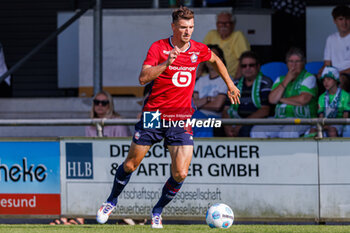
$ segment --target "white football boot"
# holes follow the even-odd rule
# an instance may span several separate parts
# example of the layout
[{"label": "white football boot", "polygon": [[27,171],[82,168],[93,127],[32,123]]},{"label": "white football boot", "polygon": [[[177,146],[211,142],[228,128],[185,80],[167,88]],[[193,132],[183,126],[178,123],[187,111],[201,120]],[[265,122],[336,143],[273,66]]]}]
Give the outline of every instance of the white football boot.
[{"label": "white football boot", "polygon": [[158,229],[162,229],[163,227],[162,222],[162,218],[160,214],[151,214],[151,228]]},{"label": "white football boot", "polygon": [[99,210],[97,212],[96,219],[98,223],[102,224],[106,223],[110,215],[115,208],[116,206],[112,203],[108,202],[104,202],[106,203],[103,203]]}]

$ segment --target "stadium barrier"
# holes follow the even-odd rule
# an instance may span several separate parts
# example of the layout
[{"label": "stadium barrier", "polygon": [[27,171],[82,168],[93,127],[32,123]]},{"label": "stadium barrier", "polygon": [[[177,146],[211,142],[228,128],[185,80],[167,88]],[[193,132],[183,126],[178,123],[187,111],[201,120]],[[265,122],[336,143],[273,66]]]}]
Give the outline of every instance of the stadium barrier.
[{"label": "stadium barrier", "polygon": [[[16,119],[4,119],[0,120],[0,126],[74,126],[95,125],[96,127],[98,137],[103,137],[103,126],[108,125],[133,125],[137,123],[140,119],[111,119],[103,118],[101,119]],[[323,138],[322,126],[327,125],[350,125],[350,118],[311,118],[307,119],[303,118],[295,118],[277,119],[273,118],[253,119],[217,119],[224,125],[315,125],[318,131],[317,138]],[[205,120],[203,119],[196,119],[202,122]]]},{"label": "stadium barrier", "polygon": [[[349,195],[350,183],[348,164],[350,159],[348,147],[350,139],[343,138],[305,139],[260,139],[238,138],[195,139],[194,153],[188,177],[183,188],[175,199],[165,210],[164,217],[168,219],[204,220],[206,210],[212,203],[223,202],[232,207],[238,221],[338,221],[350,221]],[[130,138],[109,138],[64,137],[60,138],[16,138],[0,140],[0,218],[29,217],[80,216],[94,218],[96,211],[109,194],[115,170],[127,155],[130,145]],[[126,217],[141,218],[148,217],[151,206],[155,204],[160,194],[162,186],[170,173],[170,153],[160,144],[156,144],[150,150],[143,162],[133,175],[128,186],[120,197],[119,206],[113,214],[111,218],[122,218]],[[40,125],[67,125],[101,123],[93,120],[80,121],[70,120],[56,122],[50,120],[44,121],[40,120]],[[33,121],[20,120],[14,125],[34,125]],[[132,120],[123,120],[123,124],[131,124]],[[110,121],[104,121],[105,125],[114,124]],[[11,124],[1,120],[0,125]],[[324,120],[324,124],[335,124]]]}]

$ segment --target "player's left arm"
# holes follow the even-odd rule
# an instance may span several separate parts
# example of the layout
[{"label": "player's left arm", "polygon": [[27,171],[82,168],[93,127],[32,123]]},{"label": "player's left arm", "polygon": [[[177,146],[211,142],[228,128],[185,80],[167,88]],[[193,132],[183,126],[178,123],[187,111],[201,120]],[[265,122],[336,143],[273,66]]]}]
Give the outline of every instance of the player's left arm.
[{"label": "player's left arm", "polygon": [[228,88],[228,90],[227,94],[232,104],[239,104],[240,102],[239,97],[240,99],[240,93],[239,89],[235,86],[231,79],[225,66],[221,60],[215,53],[211,52],[211,57],[209,61],[213,66],[214,68],[220,75],[226,84]]}]

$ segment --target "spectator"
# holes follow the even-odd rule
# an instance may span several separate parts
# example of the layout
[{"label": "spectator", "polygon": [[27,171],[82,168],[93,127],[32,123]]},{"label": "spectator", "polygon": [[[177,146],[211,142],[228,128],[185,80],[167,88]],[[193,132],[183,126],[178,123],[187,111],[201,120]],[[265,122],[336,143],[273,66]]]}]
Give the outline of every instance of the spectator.
[{"label": "spectator", "polygon": [[[210,63],[204,63],[208,70],[208,74],[204,76],[197,80],[195,85],[193,97],[194,102],[197,108],[204,113],[209,116],[217,117],[221,117],[220,111],[222,110],[223,105],[226,98],[227,87],[224,81],[220,77],[220,76]],[[207,45],[223,62],[225,65],[224,55],[222,50],[216,45]]]},{"label": "spectator", "polygon": [[[325,47],[324,52],[324,66],[319,73],[321,73],[325,66],[332,66],[338,69],[342,73],[350,73],[350,8],[345,5],[338,5],[333,9],[332,13],[333,19],[338,31],[328,36]],[[340,76],[340,86],[346,90],[345,83],[350,80],[344,80],[345,76]]]},{"label": "spectator", "polygon": [[[120,115],[114,111],[114,107],[113,100],[112,96],[106,91],[102,91],[97,93],[93,100],[93,105],[90,114],[91,118],[120,118]],[[103,136],[108,137],[126,137],[131,136],[131,132],[127,126],[115,125],[110,126],[103,126]],[[146,219],[140,220],[136,220],[129,218],[125,218],[121,220],[128,225],[142,224],[143,225],[146,221]],[[86,129],[86,136],[96,137],[97,135],[96,127],[92,126],[88,126]]]},{"label": "spectator", "polygon": [[[113,99],[111,95],[106,91],[102,91],[97,93],[93,100],[93,103],[90,115],[91,118],[120,118],[120,115],[115,112],[114,109]],[[127,126],[115,125],[109,126],[103,126],[103,136],[110,137],[124,137],[131,136],[130,130]],[[97,135],[96,126],[87,126],[85,131],[85,135],[91,137],[96,137]]]},{"label": "spectator", "polygon": [[[268,101],[268,96],[271,90],[272,82],[270,78],[263,76],[260,70],[260,64],[257,55],[253,52],[247,51],[241,54],[239,59],[242,76],[239,80],[236,80],[235,84],[241,91],[241,105],[233,105],[233,104],[225,106],[223,113],[223,118],[264,118],[268,116],[270,112],[270,105]],[[233,137],[250,137],[251,125],[234,125],[236,126],[225,125],[224,127],[226,136]]]},{"label": "spectator", "polygon": [[[120,116],[114,110],[113,97],[106,91],[102,91],[97,93],[93,99],[93,103],[90,115],[91,118],[119,118]],[[131,136],[128,126],[113,125],[111,126],[103,126],[103,136],[108,137],[126,137]],[[84,218],[79,217],[75,218],[68,219],[63,217],[55,220],[49,224],[52,225],[57,225],[61,224],[66,225],[77,225],[84,224]],[[89,137],[96,137],[97,135],[96,126],[87,126],[85,129],[85,135]],[[123,222],[130,225],[135,225],[134,220],[130,219],[123,219]]]},{"label": "spectator", "polygon": [[209,31],[205,37],[203,42],[206,44],[218,44],[221,49],[223,50],[225,59],[227,64],[227,68],[230,76],[234,78],[236,77],[240,78],[240,71],[238,65],[239,61],[238,60],[241,54],[245,51],[250,50],[250,46],[246,38],[241,31],[234,31],[236,19],[230,12],[222,12],[217,15],[216,24],[217,30],[213,30]]},{"label": "spectator", "polygon": [[[317,85],[315,76],[309,73],[304,69],[305,61],[304,53],[299,48],[292,48],[287,52],[286,59],[288,70],[287,75],[278,77],[274,83],[271,91],[269,95],[269,100],[270,104],[276,104],[275,111],[275,118],[309,118],[316,117],[317,109]],[[273,125],[271,126],[254,126],[251,132],[251,137],[258,138],[274,137],[287,138],[293,138],[301,136],[311,128],[307,125]]]},{"label": "spectator", "polygon": [[[195,105],[197,109],[193,116],[195,118],[199,118],[203,119],[210,118],[221,118],[221,112],[223,108],[226,97],[227,87],[225,83],[218,73],[210,63],[208,62],[204,63],[204,65],[208,70],[208,74],[204,76],[197,79],[194,90],[193,99]],[[193,131],[194,137],[213,137],[213,128],[207,128],[203,127],[201,128],[194,128]],[[223,52],[218,45],[210,45],[209,43],[208,47],[222,60],[224,64],[226,64]]]},{"label": "spectator", "polygon": [[[328,66],[324,68],[322,74],[321,79],[326,90],[323,94],[321,94],[318,100],[318,106],[319,104],[318,113],[320,118],[348,118],[350,110],[350,94],[346,92],[339,87],[339,71],[334,67]],[[344,126],[342,125],[325,125],[323,129],[326,136],[333,137],[341,136]],[[316,134],[317,130],[313,128],[309,131],[311,135]]]},{"label": "spectator", "polygon": [[[11,76],[9,76],[5,78],[5,80],[0,83],[0,97],[7,97],[12,96],[11,80]],[[1,76],[8,71],[5,61],[5,59],[2,45],[0,44],[0,76]]]},{"label": "spectator", "polygon": [[79,225],[84,224],[84,218],[75,218],[75,219],[73,218],[68,220],[68,218],[64,217],[60,217],[62,218],[56,219],[48,224],[53,225]]}]

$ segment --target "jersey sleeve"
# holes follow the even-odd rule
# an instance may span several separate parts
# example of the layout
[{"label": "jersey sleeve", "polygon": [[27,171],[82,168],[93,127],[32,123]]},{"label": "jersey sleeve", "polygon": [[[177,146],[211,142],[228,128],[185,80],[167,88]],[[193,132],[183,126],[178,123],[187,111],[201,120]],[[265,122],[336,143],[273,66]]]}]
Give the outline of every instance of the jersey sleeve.
[{"label": "jersey sleeve", "polygon": [[324,103],[324,93],[320,95],[318,99],[318,112],[317,110],[318,115],[321,115],[319,114],[324,113],[325,108]]},{"label": "jersey sleeve", "polygon": [[350,112],[350,94],[343,90],[342,96],[343,95],[345,95],[345,99],[344,104],[345,102],[344,106],[345,104],[344,108],[344,112]]},{"label": "jersey sleeve", "polygon": [[207,45],[203,44],[200,45],[202,45],[201,48],[199,57],[199,61],[202,62],[210,60],[212,54],[210,53],[212,53],[210,49],[209,49]]},{"label": "jersey sleeve", "polygon": [[214,86],[212,89],[213,90],[210,90],[209,94],[214,97],[220,94],[226,95],[226,94],[228,90],[228,88],[226,84],[222,78],[220,77],[219,77],[216,82],[215,88]]},{"label": "jersey sleeve", "polygon": [[153,43],[149,49],[145,61],[144,59],[143,65],[148,65],[155,66],[159,64],[160,57],[159,56],[159,46],[155,43]]},{"label": "jersey sleeve", "polygon": [[277,88],[278,85],[283,81],[285,76],[279,76],[279,78],[278,76],[272,86],[271,90],[275,90],[273,89]]},{"label": "jersey sleeve", "polygon": [[317,85],[315,76],[311,75],[310,75],[302,81],[300,88],[300,92],[304,92],[309,93],[313,96],[316,96],[317,94]]}]

